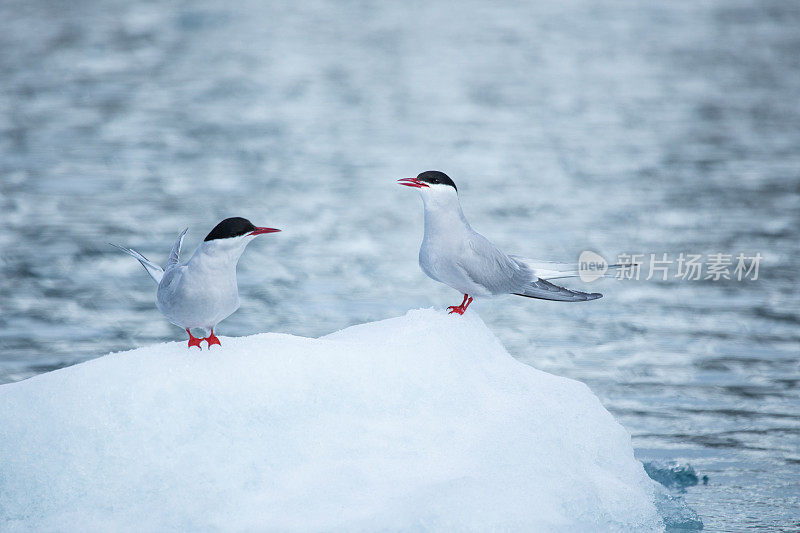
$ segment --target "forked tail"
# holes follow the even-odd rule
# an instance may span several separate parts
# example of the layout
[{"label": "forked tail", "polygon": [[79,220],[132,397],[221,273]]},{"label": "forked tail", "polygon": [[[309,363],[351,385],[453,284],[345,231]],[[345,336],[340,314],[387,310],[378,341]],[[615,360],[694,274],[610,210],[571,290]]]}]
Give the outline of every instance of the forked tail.
[{"label": "forked tail", "polygon": [[127,254],[137,259],[156,283],[160,283],[164,273],[163,268],[149,260],[137,251],[111,243],[107,243],[117,248]]},{"label": "forked tail", "polygon": [[[516,261],[528,267],[538,278],[547,280],[580,277],[581,273],[580,268],[578,263],[565,263],[533,260],[526,258],[512,255],[511,257]],[[613,277],[616,273],[616,269],[627,265],[617,264],[611,264],[606,267],[606,272],[601,277]]]}]

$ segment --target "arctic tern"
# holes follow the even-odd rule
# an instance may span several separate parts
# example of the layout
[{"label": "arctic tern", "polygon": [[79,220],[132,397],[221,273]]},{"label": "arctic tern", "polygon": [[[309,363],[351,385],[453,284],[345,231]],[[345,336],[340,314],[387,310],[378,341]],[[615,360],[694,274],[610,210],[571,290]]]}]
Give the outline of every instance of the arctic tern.
[{"label": "arctic tern", "polygon": [[594,300],[602,297],[601,293],[589,293],[571,290],[551,283],[547,279],[577,276],[577,266],[546,262],[535,262],[502,252],[486,238],[472,229],[462,212],[455,183],[444,172],[434,171],[421,172],[416,178],[403,178],[397,181],[401,184],[418,189],[424,205],[424,235],[419,254],[419,265],[426,275],[463,293],[463,300],[460,305],[447,307],[450,313],[463,314],[475,298],[510,294],[539,299],[571,302]]},{"label": "arctic tern", "polygon": [[[180,263],[181,246],[188,228],[184,229],[177,238],[164,268],[152,262],[137,251],[113,244],[117,248],[137,259],[158,285],[156,303],[158,308],[169,321],[186,330],[189,335],[188,348],[195,346],[201,349],[201,341],[207,341],[209,349],[213,344],[222,345],[214,333],[216,325],[237,310],[240,304],[236,271],[238,261],[245,248],[256,236],[281,231],[273,228],[257,227],[248,220],[240,217],[234,217],[223,220],[213,228],[188,261]],[[206,338],[195,338],[191,332],[191,328],[201,328],[211,332]]]}]

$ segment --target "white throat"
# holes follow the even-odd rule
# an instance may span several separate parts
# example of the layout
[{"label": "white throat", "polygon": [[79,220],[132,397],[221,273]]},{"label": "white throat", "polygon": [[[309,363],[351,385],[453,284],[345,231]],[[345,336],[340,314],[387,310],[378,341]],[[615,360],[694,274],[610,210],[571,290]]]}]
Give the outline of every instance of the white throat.
[{"label": "white throat", "polygon": [[433,233],[445,232],[450,233],[469,228],[469,224],[466,219],[461,208],[457,192],[452,187],[444,185],[432,185],[431,187],[420,191],[424,206],[424,224],[426,237]]},{"label": "white throat", "polygon": [[253,237],[247,236],[224,239],[217,239],[209,241],[204,241],[195,251],[189,261],[190,264],[214,269],[235,268],[239,259],[247,246]]}]

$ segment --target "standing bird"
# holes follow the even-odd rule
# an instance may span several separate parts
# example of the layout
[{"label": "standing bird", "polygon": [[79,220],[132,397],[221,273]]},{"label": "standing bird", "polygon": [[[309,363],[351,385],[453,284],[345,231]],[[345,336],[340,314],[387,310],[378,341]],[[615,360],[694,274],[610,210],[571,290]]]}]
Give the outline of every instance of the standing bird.
[{"label": "standing bird", "polygon": [[[254,226],[249,220],[239,217],[233,217],[222,221],[214,227],[188,261],[180,263],[180,253],[183,239],[189,228],[183,230],[174,244],[166,265],[163,269],[136,251],[113,244],[117,248],[137,259],[158,285],[156,304],[161,313],[171,322],[186,330],[189,335],[188,347],[196,346],[201,349],[201,341],[206,340],[209,348],[214,344],[222,345],[213,332],[216,325],[237,310],[240,304],[236,271],[238,261],[246,246],[258,235],[281,231],[277,229]],[[210,336],[203,338],[193,337],[191,328],[202,328],[210,332]]]},{"label": "standing bird", "polygon": [[601,294],[575,291],[553,284],[545,279],[577,276],[577,266],[543,262],[534,262],[502,252],[487,239],[472,229],[462,212],[456,186],[445,173],[437,171],[426,171],[413,178],[404,178],[397,181],[401,184],[418,189],[424,205],[424,235],[419,254],[419,265],[426,275],[459,291],[464,295],[461,305],[448,307],[449,312],[462,315],[473,301],[473,297],[483,297],[510,294],[540,299],[562,301],[585,301],[600,298]]}]

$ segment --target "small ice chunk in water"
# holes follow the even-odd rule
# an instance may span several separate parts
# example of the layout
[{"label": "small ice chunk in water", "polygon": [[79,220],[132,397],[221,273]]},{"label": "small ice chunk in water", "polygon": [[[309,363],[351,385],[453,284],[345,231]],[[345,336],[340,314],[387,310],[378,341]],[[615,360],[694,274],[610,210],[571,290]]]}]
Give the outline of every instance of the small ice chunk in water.
[{"label": "small ice chunk in water", "polygon": [[645,470],[650,477],[664,486],[671,489],[673,488],[685,491],[686,487],[698,485],[699,479],[693,467],[688,464],[682,464],[675,461],[647,461],[643,463]]},{"label": "small ice chunk in water", "polygon": [[666,488],[660,485],[656,485],[656,506],[661,517],[669,533],[679,533],[685,531],[697,531],[703,529],[703,522],[697,513],[689,507],[682,496],[670,493]]},{"label": "small ice chunk in water", "polygon": [[[670,461],[656,460],[643,462],[646,473],[658,484],[656,491],[656,505],[668,531],[675,533],[683,531],[694,531],[703,529],[703,523],[698,514],[688,506],[681,494],[686,492],[686,487],[698,485],[699,479],[692,465]],[[703,476],[704,483],[708,482],[707,477]]]}]

